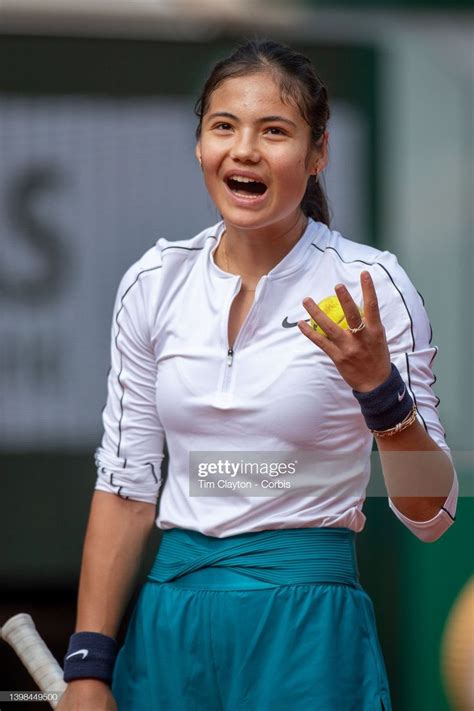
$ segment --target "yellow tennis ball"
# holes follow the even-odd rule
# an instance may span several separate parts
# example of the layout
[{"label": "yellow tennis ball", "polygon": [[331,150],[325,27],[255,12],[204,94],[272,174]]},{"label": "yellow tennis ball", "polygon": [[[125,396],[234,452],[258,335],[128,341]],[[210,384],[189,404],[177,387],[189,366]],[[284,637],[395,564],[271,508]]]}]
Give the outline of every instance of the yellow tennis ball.
[{"label": "yellow tennis ball", "polygon": [[[335,323],[341,328],[345,330],[349,327],[343,310],[337,296],[329,296],[318,303],[319,308]],[[323,329],[311,318],[309,325],[317,332],[325,336],[327,335]],[[362,312],[359,308],[359,311],[362,316]]]}]

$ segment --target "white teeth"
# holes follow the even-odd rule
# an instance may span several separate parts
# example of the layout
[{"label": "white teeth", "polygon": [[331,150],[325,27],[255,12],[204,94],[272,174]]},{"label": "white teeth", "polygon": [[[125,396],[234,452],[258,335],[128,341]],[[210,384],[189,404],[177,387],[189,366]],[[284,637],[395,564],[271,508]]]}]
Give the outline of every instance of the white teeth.
[{"label": "white teeth", "polygon": [[258,199],[258,198],[262,196],[256,194],[254,195],[248,193],[244,191],[237,191],[237,190],[233,193],[237,196],[246,200],[250,201]]},{"label": "white teeth", "polygon": [[229,179],[239,182],[246,183],[255,182],[259,182],[259,181],[249,178],[242,176],[233,176],[235,175],[231,176],[230,175]]}]

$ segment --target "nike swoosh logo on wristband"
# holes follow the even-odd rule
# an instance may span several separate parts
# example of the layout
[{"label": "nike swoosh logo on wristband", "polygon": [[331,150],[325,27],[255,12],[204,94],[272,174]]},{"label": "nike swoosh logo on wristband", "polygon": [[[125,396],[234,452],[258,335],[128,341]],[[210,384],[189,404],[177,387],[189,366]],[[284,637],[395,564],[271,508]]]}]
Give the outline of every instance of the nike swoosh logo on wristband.
[{"label": "nike swoosh logo on wristband", "polygon": [[66,660],[67,660],[76,655],[81,654],[82,656],[83,661],[88,655],[89,650],[85,649],[80,649],[82,650],[79,650],[66,656]]},{"label": "nike swoosh logo on wristband", "polygon": [[406,386],[404,386],[402,393],[397,393],[398,400],[400,403],[403,399],[405,395],[406,391]]}]

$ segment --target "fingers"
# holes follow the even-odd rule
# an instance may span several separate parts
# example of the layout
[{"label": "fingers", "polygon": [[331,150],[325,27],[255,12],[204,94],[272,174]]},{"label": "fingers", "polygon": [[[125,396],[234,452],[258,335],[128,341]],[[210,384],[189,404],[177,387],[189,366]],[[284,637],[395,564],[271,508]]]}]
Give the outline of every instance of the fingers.
[{"label": "fingers", "polygon": [[364,315],[367,325],[381,325],[381,322],[377,296],[371,275],[368,271],[363,271],[360,276],[364,307]]},{"label": "fingers", "polygon": [[347,288],[342,284],[336,284],[335,291],[346,318],[349,328],[357,328],[361,323],[361,315],[359,309],[353,300]]},{"label": "fingers", "polygon": [[334,351],[335,347],[327,337],[315,331],[309,324],[302,320],[297,324],[301,332],[310,340],[322,350],[331,358],[334,356]]},{"label": "fingers", "polygon": [[371,275],[368,271],[363,271],[360,276],[360,280],[364,305],[363,312],[363,318],[361,311],[345,285],[340,283],[335,286],[335,292],[345,318],[345,323],[341,316],[336,322],[325,313],[309,296],[303,300],[303,305],[316,324],[323,330],[324,334],[315,331],[307,324],[303,322],[297,323],[301,331],[316,344],[329,354],[331,347],[330,343],[341,345],[350,333],[347,329],[357,329],[361,324],[363,319],[367,326],[381,326],[380,316],[377,296]]},{"label": "fingers", "polygon": [[309,314],[325,333],[327,337],[334,340],[337,339],[338,333],[341,330],[334,321],[325,314],[312,298],[306,297],[303,301],[303,305]]},{"label": "fingers", "polygon": [[377,297],[372,279],[368,271],[360,273],[364,318],[345,285],[339,283],[335,287],[336,297],[332,296],[322,300],[319,307],[309,296],[303,300],[303,305],[318,327],[317,332],[303,320],[297,323],[301,332],[331,359],[341,376],[349,386],[356,390],[367,389],[367,384],[371,390],[384,379],[385,370],[390,368],[390,355],[383,326],[381,322]]}]

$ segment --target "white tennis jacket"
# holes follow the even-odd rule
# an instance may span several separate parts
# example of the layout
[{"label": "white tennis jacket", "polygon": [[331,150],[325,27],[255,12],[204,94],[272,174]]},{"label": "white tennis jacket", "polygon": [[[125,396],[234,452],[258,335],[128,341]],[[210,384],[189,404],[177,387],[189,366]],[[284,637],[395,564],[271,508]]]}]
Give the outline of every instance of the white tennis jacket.
[{"label": "white tennis jacket", "polygon": [[[103,412],[104,435],[96,452],[97,472],[96,489],[143,502],[155,503],[163,483],[161,471],[165,438],[169,454],[169,471],[162,490],[156,524],[163,529],[179,527],[218,537],[259,530],[304,527],[347,527],[359,533],[366,520],[362,509],[369,480],[373,440],[350,388],[342,379],[331,359],[300,332],[296,321],[309,318],[301,302],[306,295],[318,302],[334,293],[334,285],[343,282],[361,308],[360,271],[369,270],[374,281],[391,356],[417,406],[419,419],[435,442],[450,455],[437,409],[439,401],[431,388],[435,380],[431,366],[438,350],[431,342],[431,329],[422,299],[393,254],[347,240],[321,223],[310,220],[304,235],[279,264],[259,280],[253,304],[230,351],[227,334],[229,311],[242,279],[219,269],[212,257],[225,229],[222,222],[185,241],[161,240],[127,271],[119,286],[112,323],[111,356],[107,402]],[[225,461],[231,455],[243,461],[254,459],[258,451],[275,461],[310,461],[303,494],[284,488],[263,488],[263,475],[254,476],[254,488],[228,489],[226,483],[197,491],[196,461],[210,455]],[[454,521],[459,487],[457,477],[441,511],[430,521],[415,522],[400,513],[389,498],[391,510],[420,540],[435,541]],[[219,479],[237,481],[227,473]]]}]

